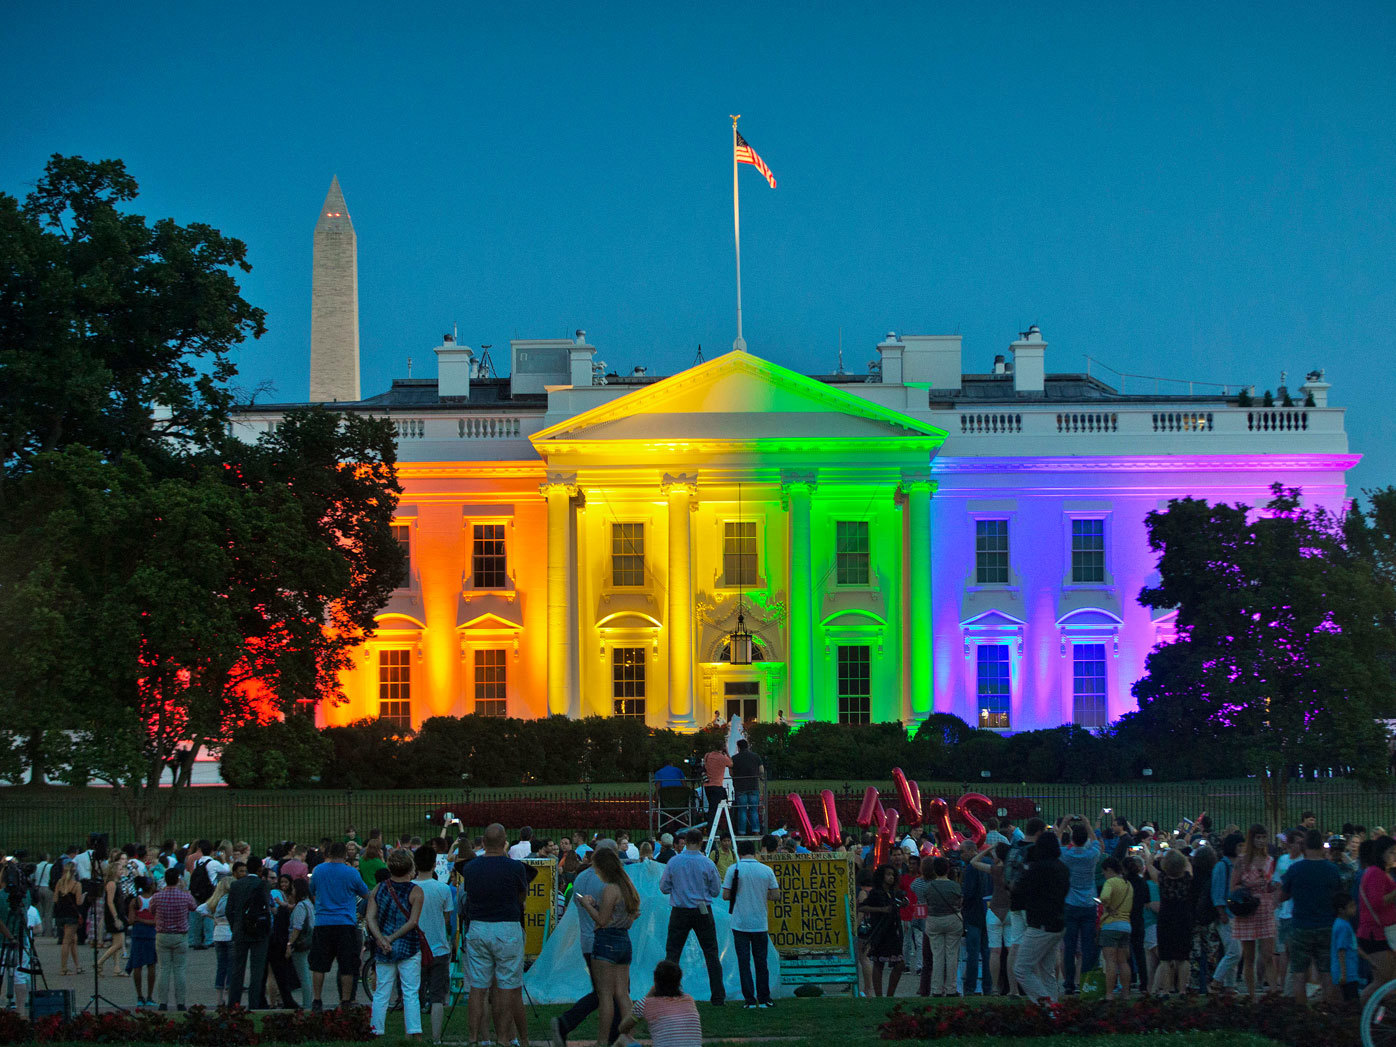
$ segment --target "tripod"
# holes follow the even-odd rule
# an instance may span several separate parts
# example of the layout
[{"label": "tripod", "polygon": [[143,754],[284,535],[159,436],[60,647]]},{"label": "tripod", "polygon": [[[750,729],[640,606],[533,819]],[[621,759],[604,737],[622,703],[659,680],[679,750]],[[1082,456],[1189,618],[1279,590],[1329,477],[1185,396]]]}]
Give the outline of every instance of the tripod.
[{"label": "tripod", "polygon": [[93,863],[94,881],[103,885],[100,902],[102,917],[99,921],[96,903],[90,911],[93,923],[91,936],[93,992],[86,1004],[81,1008],[81,1012],[91,1010],[94,1015],[99,1015],[103,1003],[118,1011],[124,1012],[128,1009],[104,996],[100,992],[99,983],[100,975],[98,959],[102,942],[102,931],[105,921],[107,903],[105,895],[105,877],[100,874],[101,863],[94,858]]}]

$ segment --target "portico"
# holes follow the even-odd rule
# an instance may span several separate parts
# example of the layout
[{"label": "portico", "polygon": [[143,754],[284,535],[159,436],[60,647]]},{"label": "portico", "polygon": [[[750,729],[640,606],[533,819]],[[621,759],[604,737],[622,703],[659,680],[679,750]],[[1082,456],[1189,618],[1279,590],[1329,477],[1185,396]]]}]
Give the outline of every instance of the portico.
[{"label": "portico", "polygon": [[[916,621],[929,633],[930,569],[929,543],[930,462],[945,435],[936,428],[739,351],[581,413],[532,437],[547,467],[548,710],[576,715],[634,716],[652,725],[692,730],[729,704],[763,718],[876,720],[922,718],[932,709],[929,645],[913,643]],[[752,666],[731,666],[726,643],[740,609],[756,642]]]}]

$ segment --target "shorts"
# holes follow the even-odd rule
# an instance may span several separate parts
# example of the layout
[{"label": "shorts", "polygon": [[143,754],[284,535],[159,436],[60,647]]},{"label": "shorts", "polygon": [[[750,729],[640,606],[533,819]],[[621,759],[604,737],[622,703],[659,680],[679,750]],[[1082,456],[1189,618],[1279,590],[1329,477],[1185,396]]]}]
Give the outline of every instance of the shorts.
[{"label": "shorts", "polygon": [[1009,912],[1009,919],[1004,929],[1003,940],[1005,946],[1010,947],[1016,946],[1021,942],[1026,930],[1026,910],[1019,910]]},{"label": "shorts", "polygon": [[421,983],[421,994],[423,1001],[428,1004],[444,1004],[448,1002],[451,963],[449,956],[433,957],[431,964],[422,970]]},{"label": "shorts", "polygon": [[1360,938],[1359,936],[1358,943],[1361,951],[1368,954],[1372,954],[1391,951],[1391,947],[1384,937],[1380,939]]},{"label": "shorts", "polygon": [[337,965],[339,976],[358,976],[363,940],[356,926],[350,925],[316,925],[313,930],[308,960],[310,971],[318,973],[328,973],[332,967]]},{"label": "shorts", "polygon": [[1276,917],[1276,936],[1273,950],[1274,954],[1281,954],[1285,952],[1292,933],[1292,918],[1282,918]]},{"label": "shorts", "polygon": [[1151,924],[1144,927],[1144,946],[1146,950],[1156,948],[1158,943],[1158,931],[1157,924]]},{"label": "shorts", "polygon": [[517,921],[497,922],[476,922],[470,923],[465,942],[467,975],[472,989],[483,990],[496,983],[500,989],[512,990],[522,987],[524,955],[524,929]]},{"label": "shorts", "polygon": [[1331,928],[1326,927],[1318,928],[1291,928],[1289,938],[1289,972],[1297,974],[1306,972],[1312,962],[1320,972],[1327,970],[1330,959]]},{"label": "shorts", "polygon": [[1002,948],[1004,944],[1005,930],[1005,924],[990,909],[986,914],[986,935],[990,949]]},{"label": "shorts", "polygon": [[1131,941],[1131,932],[1127,930],[1100,930],[1099,935],[1099,949],[1129,949]]},{"label": "shorts", "polygon": [[604,961],[618,965],[630,963],[632,958],[632,946],[627,929],[611,928],[596,928],[592,955],[594,960]]}]

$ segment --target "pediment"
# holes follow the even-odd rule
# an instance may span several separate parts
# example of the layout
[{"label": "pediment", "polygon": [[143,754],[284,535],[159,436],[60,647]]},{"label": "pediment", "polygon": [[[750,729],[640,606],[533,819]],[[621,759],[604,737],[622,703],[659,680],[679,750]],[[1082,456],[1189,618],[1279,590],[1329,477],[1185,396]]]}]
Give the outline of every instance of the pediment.
[{"label": "pediment", "polygon": [[622,441],[680,443],[689,442],[742,444],[791,442],[814,443],[849,440],[866,441],[909,441],[933,450],[946,438],[943,430],[742,351],[734,351],[568,419],[531,437],[533,444],[544,455],[550,448]]},{"label": "pediment", "polygon": [[962,620],[961,627],[967,629],[989,630],[1002,629],[1011,629],[1015,630],[1026,625],[1024,620],[998,609],[993,609]]}]

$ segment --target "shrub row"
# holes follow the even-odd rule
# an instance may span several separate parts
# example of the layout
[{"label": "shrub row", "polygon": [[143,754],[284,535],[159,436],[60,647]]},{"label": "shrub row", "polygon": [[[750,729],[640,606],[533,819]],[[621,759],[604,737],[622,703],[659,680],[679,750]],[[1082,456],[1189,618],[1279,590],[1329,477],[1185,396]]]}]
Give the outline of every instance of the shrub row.
[{"label": "shrub row", "polygon": [[1045,1037],[1063,1034],[1094,1035],[1229,1031],[1255,1033],[1295,1047],[1356,1047],[1360,1043],[1358,1003],[1305,1005],[1274,994],[1258,998],[1235,997],[1171,1000],[1144,998],[1123,1001],[1073,996],[1055,1004],[1024,1003],[987,1006],[956,1005],[896,1007],[879,1029],[882,1039],[930,1040],[951,1036]]},{"label": "shrub row", "polygon": [[[649,727],[633,719],[600,717],[523,720],[474,716],[429,718],[416,732],[402,737],[392,725],[375,719],[320,730],[303,718],[246,727],[236,732],[223,749],[223,777],[236,788],[432,788],[466,784],[483,787],[643,781],[667,759],[680,765],[726,743],[723,731],[707,729],[687,734]],[[952,715],[932,715],[910,738],[901,723],[853,724],[812,723],[795,730],[778,724],[754,723],[749,728],[752,745],[766,760],[770,777],[793,780],[884,779],[896,765],[919,780],[977,780],[986,769],[995,780],[1084,783],[1137,780],[1143,767],[1153,767],[1155,780],[1188,780],[1241,771],[1226,740],[1181,742],[1130,717],[1098,733],[1071,726],[1006,735],[972,728]]]}]

